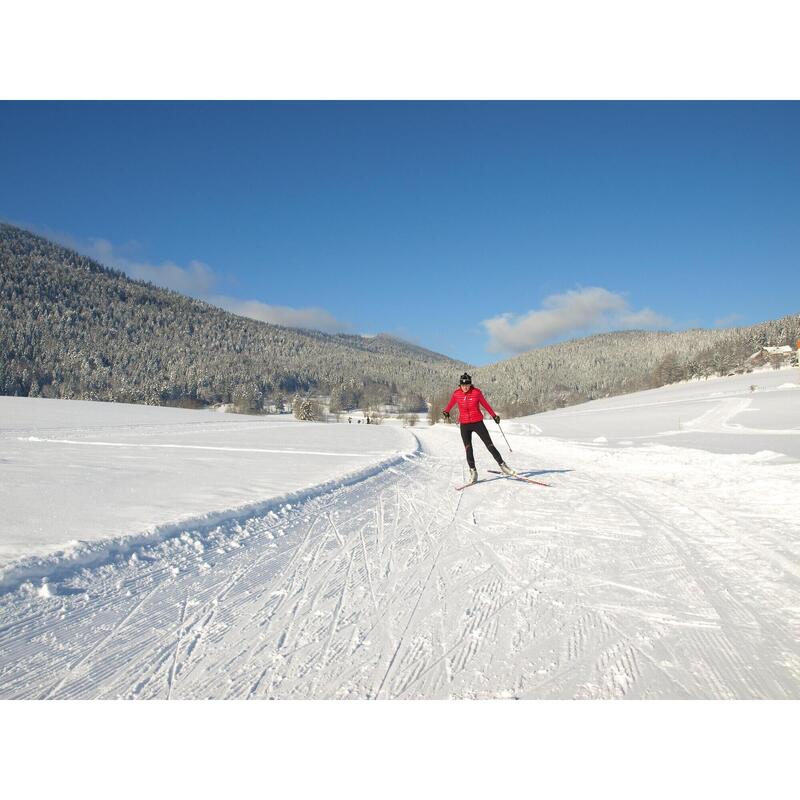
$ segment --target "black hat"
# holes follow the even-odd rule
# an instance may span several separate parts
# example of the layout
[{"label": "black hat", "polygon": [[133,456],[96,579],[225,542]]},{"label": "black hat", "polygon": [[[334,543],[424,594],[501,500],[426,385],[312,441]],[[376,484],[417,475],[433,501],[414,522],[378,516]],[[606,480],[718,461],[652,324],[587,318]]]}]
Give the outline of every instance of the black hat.
[{"label": "black hat", "polygon": [[466,372],[461,375],[459,382],[460,385],[471,385],[472,381],[471,376]]}]

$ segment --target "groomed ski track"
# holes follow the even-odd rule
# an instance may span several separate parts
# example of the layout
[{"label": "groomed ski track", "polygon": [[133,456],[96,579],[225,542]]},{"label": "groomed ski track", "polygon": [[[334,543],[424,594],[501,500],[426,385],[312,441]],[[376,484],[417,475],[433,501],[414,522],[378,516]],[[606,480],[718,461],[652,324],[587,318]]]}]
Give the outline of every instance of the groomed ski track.
[{"label": "groomed ski track", "polygon": [[[341,488],[322,490],[293,507],[198,528],[60,578],[39,591],[19,589],[0,594],[0,698],[675,698],[800,698],[800,536],[790,508],[777,513],[768,499],[756,502],[732,474],[718,484],[726,456],[662,447],[658,469],[643,469],[641,458],[628,461],[624,452],[536,438],[515,437],[512,465],[554,485],[548,489],[500,478],[454,493],[466,474],[456,432],[439,427],[415,432],[421,449],[382,472]],[[797,485],[798,466],[752,461],[748,480],[761,480],[784,495]],[[485,452],[477,451],[479,472],[493,465]]]}]

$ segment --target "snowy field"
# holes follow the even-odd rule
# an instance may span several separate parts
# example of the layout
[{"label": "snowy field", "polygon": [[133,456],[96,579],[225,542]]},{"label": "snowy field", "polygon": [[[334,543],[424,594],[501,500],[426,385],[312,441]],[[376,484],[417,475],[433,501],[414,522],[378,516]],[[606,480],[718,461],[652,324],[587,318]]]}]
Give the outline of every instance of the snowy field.
[{"label": "snowy field", "polygon": [[[55,553],[79,555],[102,552],[109,539],[155,535],[162,538],[220,512],[227,518],[234,511],[241,515],[266,500],[297,501],[309,487],[346,478],[362,477],[414,448],[416,441],[394,426],[338,425],[307,425],[288,415],[259,417],[136,405],[0,397],[0,504],[4,510],[0,531],[0,586],[13,563],[30,556],[30,570],[47,570],[47,565],[37,565],[42,557]],[[85,548],[85,542],[97,542],[96,548]]]},{"label": "snowy field", "polygon": [[490,422],[495,442],[512,466],[553,486],[543,487],[489,474],[494,464],[479,442],[475,451],[482,482],[458,493],[467,471],[457,428],[319,424],[130,406],[0,398],[0,466],[5,583],[0,598],[0,698],[800,698],[800,394],[797,370],[782,370],[666,387],[504,423],[513,454]]},{"label": "snowy field", "polygon": [[624,446],[658,443],[722,453],[756,453],[762,450],[772,450],[785,456],[784,461],[800,460],[800,370],[785,368],[779,370],[767,369],[744,375],[693,381],[596,401],[508,422],[509,430],[577,441],[601,443]]}]

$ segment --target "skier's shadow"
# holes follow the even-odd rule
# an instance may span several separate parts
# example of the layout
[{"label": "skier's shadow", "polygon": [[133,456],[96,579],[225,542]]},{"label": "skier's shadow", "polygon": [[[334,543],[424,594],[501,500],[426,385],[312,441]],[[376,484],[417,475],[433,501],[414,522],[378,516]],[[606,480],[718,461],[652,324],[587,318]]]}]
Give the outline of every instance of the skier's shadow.
[{"label": "skier's shadow", "polygon": [[574,469],[550,469],[548,470],[517,470],[517,474],[524,477],[531,477],[544,475],[568,473],[574,471]]}]

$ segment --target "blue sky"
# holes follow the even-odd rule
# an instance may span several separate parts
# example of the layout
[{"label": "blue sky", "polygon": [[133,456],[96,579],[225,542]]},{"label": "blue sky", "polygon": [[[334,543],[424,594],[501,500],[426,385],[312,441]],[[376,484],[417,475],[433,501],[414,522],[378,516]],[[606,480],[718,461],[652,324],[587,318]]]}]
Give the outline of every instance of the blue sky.
[{"label": "blue sky", "polygon": [[545,102],[371,103],[0,103],[0,218],[59,238],[123,270],[262,319],[358,333],[388,332],[478,365],[564,338],[626,327],[676,329],[750,324],[800,310],[796,287],[800,278],[800,103]]}]

